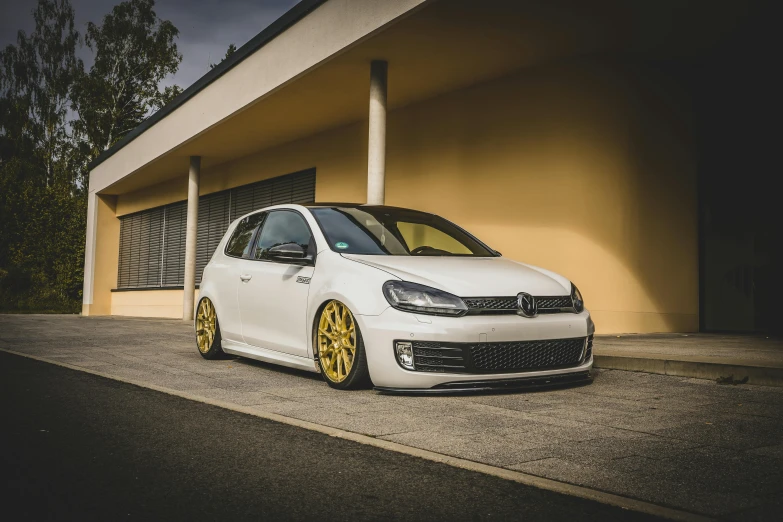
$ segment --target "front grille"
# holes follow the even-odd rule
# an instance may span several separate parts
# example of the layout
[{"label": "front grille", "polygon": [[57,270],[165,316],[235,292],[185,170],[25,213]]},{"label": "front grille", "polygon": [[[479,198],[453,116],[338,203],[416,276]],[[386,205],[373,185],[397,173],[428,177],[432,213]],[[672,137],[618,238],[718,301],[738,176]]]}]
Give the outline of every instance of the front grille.
[{"label": "front grille", "polygon": [[576,365],[581,361],[585,343],[585,338],[554,340],[495,343],[482,343],[471,346],[471,355],[476,368],[483,371],[515,371],[554,368]]},{"label": "front grille", "polygon": [[517,307],[517,297],[498,297],[496,298],[468,298],[462,299],[468,307],[469,311],[478,311],[483,313],[494,312],[507,312],[516,313]]},{"label": "front grille", "polygon": [[539,310],[567,308],[574,307],[570,296],[547,296],[545,297],[536,297]]},{"label": "front grille", "polygon": [[[484,297],[462,298],[467,306],[469,315],[491,315],[514,314],[517,312],[517,297]],[[570,296],[542,296],[536,298],[539,314],[559,313],[565,311],[573,311],[573,304]]]},{"label": "front grille", "polygon": [[416,371],[458,373],[505,373],[546,370],[577,366],[584,361],[585,337],[569,339],[505,342],[463,343],[446,343],[417,341],[413,341],[414,365]]}]

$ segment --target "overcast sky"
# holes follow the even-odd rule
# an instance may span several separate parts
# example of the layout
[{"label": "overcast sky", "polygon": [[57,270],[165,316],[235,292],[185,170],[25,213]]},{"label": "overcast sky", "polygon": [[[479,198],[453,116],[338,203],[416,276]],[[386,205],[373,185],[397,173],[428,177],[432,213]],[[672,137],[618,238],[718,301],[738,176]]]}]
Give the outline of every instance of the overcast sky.
[{"label": "overcast sky", "polygon": [[[209,62],[218,63],[231,42],[240,47],[297,3],[300,0],[156,0],[155,10],[160,18],[169,20],[181,31],[176,44],[184,58],[175,77],[166,79],[166,84],[174,83],[186,88],[209,70]],[[31,12],[38,0],[0,0],[0,46],[4,47],[10,43],[15,43],[17,31],[21,29],[29,33],[34,26]],[[98,23],[120,0],[71,0],[75,13],[77,29],[84,36],[87,21]],[[91,62],[89,50],[84,48],[79,52],[87,67]]]}]

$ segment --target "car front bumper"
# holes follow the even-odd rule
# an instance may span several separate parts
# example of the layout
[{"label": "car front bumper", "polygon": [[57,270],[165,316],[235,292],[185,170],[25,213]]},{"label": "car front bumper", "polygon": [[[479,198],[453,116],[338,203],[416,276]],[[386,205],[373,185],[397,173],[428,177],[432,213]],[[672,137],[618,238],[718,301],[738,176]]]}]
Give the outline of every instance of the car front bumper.
[{"label": "car front bumper", "polygon": [[400,311],[390,307],[378,316],[355,315],[364,341],[370,375],[377,390],[386,392],[409,393],[448,393],[562,385],[570,382],[590,382],[589,372],[593,363],[593,356],[573,367],[506,373],[459,373],[414,371],[405,369],[398,364],[394,351],[394,342],[404,340],[450,343],[505,342],[583,338],[593,334],[594,328],[589,312],[549,314],[526,318],[514,315],[447,317],[419,315]]}]

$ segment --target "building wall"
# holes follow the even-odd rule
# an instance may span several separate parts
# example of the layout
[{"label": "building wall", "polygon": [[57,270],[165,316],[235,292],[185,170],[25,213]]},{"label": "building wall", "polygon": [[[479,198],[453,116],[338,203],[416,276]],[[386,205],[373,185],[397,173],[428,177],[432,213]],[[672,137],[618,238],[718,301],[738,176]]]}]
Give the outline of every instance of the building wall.
[{"label": "building wall", "polygon": [[[154,317],[178,319],[182,319],[183,289],[177,290],[160,290],[126,291],[113,292],[111,300],[111,315],[143,317]],[[194,302],[197,302],[199,292],[196,288]]]},{"label": "building wall", "polygon": [[[572,279],[580,287],[600,333],[698,331],[698,238],[696,169],[690,131],[689,100],[666,75],[642,66],[606,60],[584,60],[520,71],[503,78],[392,111],[388,117],[387,203],[434,212],[457,222],[508,257],[552,269]],[[224,164],[202,172],[202,194],[316,166],[318,201],[365,201],[367,122],[328,132]],[[184,173],[182,179],[118,197],[116,212],[120,215],[186,198]],[[140,292],[135,306],[112,306],[113,313],[142,313],[145,302],[155,305],[155,292]],[[133,292],[116,292],[112,301],[128,300]],[[389,89],[394,89],[394,67],[390,69]]]},{"label": "building wall", "polygon": [[97,196],[96,212],[97,216],[96,224],[95,263],[93,286],[93,303],[83,305],[83,315],[108,315],[112,313],[112,296],[111,289],[116,288],[119,250],[120,221],[116,216],[116,210],[117,198],[113,196]]}]

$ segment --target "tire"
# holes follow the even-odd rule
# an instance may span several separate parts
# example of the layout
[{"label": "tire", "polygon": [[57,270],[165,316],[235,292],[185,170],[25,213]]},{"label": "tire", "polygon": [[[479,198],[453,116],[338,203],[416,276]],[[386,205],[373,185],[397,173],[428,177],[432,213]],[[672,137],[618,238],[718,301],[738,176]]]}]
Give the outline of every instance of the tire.
[{"label": "tire", "polygon": [[330,387],[342,390],[364,388],[371,384],[366,357],[366,353],[360,329],[348,307],[339,301],[334,300],[327,303],[322,309],[318,317],[315,335],[317,357],[321,371],[321,375]]},{"label": "tire", "polygon": [[203,298],[199,303],[195,321],[196,343],[197,348],[201,356],[208,360],[220,359],[225,357],[221,343],[222,339],[219,324],[214,305],[209,298]]}]

